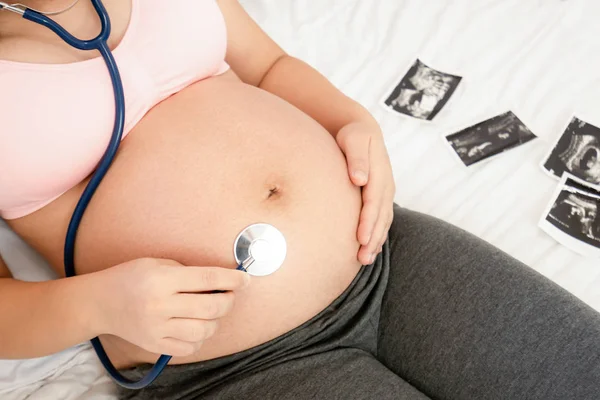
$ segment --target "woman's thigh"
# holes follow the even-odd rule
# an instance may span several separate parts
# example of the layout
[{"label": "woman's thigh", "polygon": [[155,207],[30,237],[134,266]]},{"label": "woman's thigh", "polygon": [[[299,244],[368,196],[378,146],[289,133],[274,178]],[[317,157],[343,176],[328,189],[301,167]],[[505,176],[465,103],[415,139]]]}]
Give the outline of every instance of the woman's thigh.
[{"label": "woman's thigh", "polygon": [[378,358],[389,368],[434,399],[560,399],[597,400],[600,395],[600,314],[546,278],[487,243],[459,229],[434,218],[396,207],[394,223],[390,232],[390,276],[383,302],[378,345]]},{"label": "woman's thigh", "polygon": [[361,350],[349,348],[339,348],[334,350],[305,357],[298,355],[298,357],[260,371],[253,371],[247,375],[231,379],[198,398],[205,399],[248,399],[307,400],[311,399],[342,400],[424,400],[429,399],[382,364],[370,354]]},{"label": "woman's thigh", "polygon": [[138,400],[236,400],[240,399],[255,400],[418,400],[425,400],[429,399],[382,364],[371,354],[358,348],[338,348],[324,352],[305,354],[298,352],[278,363],[265,362],[263,366],[255,366],[250,369],[239,369],[238,373],[231,374],[210,384],[207,389],[207,383],[202,376],[200,364],[181,365],[177,366],[178,374],[171,371],[148,388],[140,391],[121,391],[119,399]]}]

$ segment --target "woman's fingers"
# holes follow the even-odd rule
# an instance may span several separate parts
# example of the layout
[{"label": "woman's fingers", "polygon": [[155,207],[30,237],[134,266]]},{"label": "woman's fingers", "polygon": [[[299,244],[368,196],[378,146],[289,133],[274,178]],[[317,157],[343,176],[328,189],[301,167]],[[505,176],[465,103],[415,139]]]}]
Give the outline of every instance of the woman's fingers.
[{"label": "woman's fingers", "polygon": [[203,342],[197,342],[195,343],[183,341],[173,338],[168,337],[161,339],[156,347],[150,350],[154,353],[170,355],[176,357],[184,357],[189,356],[199,351],[201,347]]},{"label": "woman's fingers", "polygon": [[348,125],[338,132],[336,138],[338,145],[346,157],[350,180],[357,186],[365,186],[369,180],[370,168],[370,144],[371,136],[359,130],[360,126]]},{"label": "woman's fingers", "polygon": [[165,310],[168,315],[173,318],[201,319],[202,320],[213,320],[221,318],[229,313],[233,307],[235,296],[234,292],[222,292],[224,293],[202,294],[178,294],[173,296]]},{"label": "woman's fingers", "polygon": [[[377,254],[381,252],[384,244],[387,239],[389,230],[393,220],[393,200],[388,201],[386,198],[390,196],[385,196],[381,204],[377,208],[379,212],[374,224],[374,225],[370,239],[367,243],[362,245],[359,251],[359,259],[363,264],[367,265],[372,263]],[[392,206],[386,206],[389,202]]]},{"label": "woman's fingers", "polygon": [[218,327],[218,321],[208,321],[193,319],[173,318],[167,324],[165,332],[165,337],[168,337],[182,341],[193,343],[202,342],[214,335]]},{"label": "woman's fingers", "polygon": [[388,155],[381,134],[374,135],[373,127],[358,123],[347,125],[340,130],[336,137],[338,145],[346,157],[350,179],[356,186],[362,186],[363,207],[361,211],[357,233],[357,239],[361,245],[358,254],[359,261],[365,265],[371,264],[381,249],[387,237],[393,215],[393,201],[395,189]]},{"label": "woman's fingers", "polygon": [[370,264],[372,263],[379,252],[379,248],[382,246],[385,241],[385,237],[387,236],[387,232],[386,228],[388,223],[387,218],[387,213],[382,211],[380,214],[381,216],[378,220],[376,225],[374,231],[371,241],[365,246],[367,252],[371,254]]},{"label": "woman's fingers", "polygon": [[372,239],[374,229],[378,219],[381,208],[381,200],[378,194],[378,190],[374,182],[370,182],[367,186],[363,188],[363,207],[361,211],[357,235],[357,238],[360,244],[364,246],[368,244]]},{"label": "woman's fingers", "polygon": [[175,293],[195,293],[219,291],[231,291],[240,289],[248,285],[250,277],[247,273],[227,268],[215,267],[203,267],[189,266],[187,267],[166,267],[169,268],[176,268],[175,272],[168,275],[170,287],[174,288]]}]

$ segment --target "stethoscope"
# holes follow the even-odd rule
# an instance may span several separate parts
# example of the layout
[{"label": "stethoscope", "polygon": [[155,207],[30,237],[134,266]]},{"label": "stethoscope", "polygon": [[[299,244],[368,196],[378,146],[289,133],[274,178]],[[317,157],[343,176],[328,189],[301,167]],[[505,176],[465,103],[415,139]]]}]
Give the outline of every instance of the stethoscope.
[{"label": "stethoscope", "polygon": [[[111,29],[110,17],[100,0],[91,0],[101,22],[101,32],[96,38],[89,40],[80,40],[73,36],[48,16],[62,14],[74,7],[80,0],[76,0],[63,10],[51,12],[41,12],[20,4],[8,4],[0,1],[0,9],[16,13],[28,20],[49,28],[69,45],[80,50],[98,50],[105,62],[108,69],[114,90],[115,106],[115,121],[111,138],[106,150],[75,208],[67,230],[64,252],[65,277],[75,276],[74,252],[77,233],[82,217],[96,190],[110,167],[119,147],[123,134],[125,115],[125,103],[123,86],[118,67],[107,43]],[[281,232],[271,225],[262,223],[251,225],[243,229],[234,242],[234,256],[238,265],[237,269],[244,271],[256,276],[265,276],[271,274],[280,268],[286,256],[287,248],[285,239]],[[128,389],[141,389],[152,383],[160,374],[172,358],[168,355],[161,355],[149,373],[139,381],[133,381],[123,376],[114,366],[107,355],[98,337],[91,339],[92,345],[104,367],[116,383]]]}]

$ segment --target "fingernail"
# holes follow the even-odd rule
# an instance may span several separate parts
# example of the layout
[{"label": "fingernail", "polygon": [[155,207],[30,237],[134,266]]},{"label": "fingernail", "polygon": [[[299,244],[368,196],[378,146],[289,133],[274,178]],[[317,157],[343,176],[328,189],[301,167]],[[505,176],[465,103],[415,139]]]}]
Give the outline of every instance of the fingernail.
[{"label": "fingernail", "polygon": [[354,175],[354,178],[360,182],[366,182],[368,177],[366,173],[362,171],[355,171],[353,175]]},{"label": "fingernail", "polygon": [[250,279],[251,281],[250,274],[246,272],[245,274],[244,272],[244,285],[247,286],[250,284]]},{"label": "fingernail", "polygon": [[374,253],[373,255],[372,253],[370,262],[371,264],[374,263],[375,259],[376,259],[376,255]]}]

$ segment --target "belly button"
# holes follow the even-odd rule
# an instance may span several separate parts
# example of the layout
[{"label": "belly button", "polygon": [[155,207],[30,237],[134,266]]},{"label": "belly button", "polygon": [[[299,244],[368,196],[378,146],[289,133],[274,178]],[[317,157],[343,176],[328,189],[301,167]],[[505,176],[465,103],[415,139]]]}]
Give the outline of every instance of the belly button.
[{"label": "belly button", "polygon": [[277,198],[280,197],[281,193],[280,187],[276,185],[270,185],[269,188],[269,192],[267,196],[267,199]]}]

